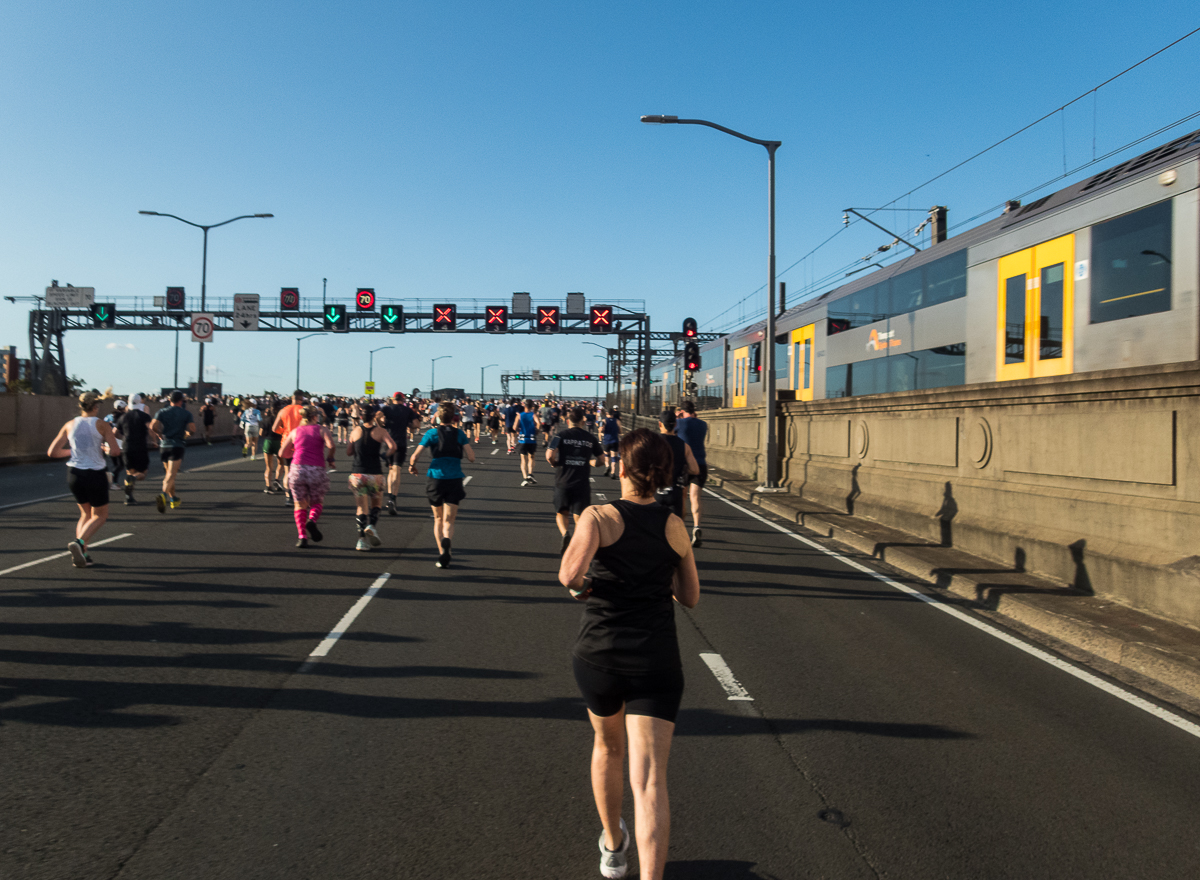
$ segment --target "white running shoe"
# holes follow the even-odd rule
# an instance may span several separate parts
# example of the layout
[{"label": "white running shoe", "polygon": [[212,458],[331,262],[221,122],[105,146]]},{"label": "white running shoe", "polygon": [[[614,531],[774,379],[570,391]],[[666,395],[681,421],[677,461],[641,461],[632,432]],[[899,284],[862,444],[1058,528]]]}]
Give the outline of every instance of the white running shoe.
[{"label": "white running shoe", "polygon": [[355,549],[358,551],[369,551],[370,547],[365,538],[360,537],[357,542]]},{"label": "white running shoe", "polygon": [[600,835],[599,844],[601,855],[600,872],[606,878],[624,878],[628,868],[628,861],[627,857],[630,844],[630,837],[623,817],[620,821],[620,826],[623,838],[621,848],[617,851],[606,850],[603,830]]},{"label": "white running shoe", "polygon": [[371,546],[376,547],[380,546],[382,542],[374,526],[368,526],[364,531],[364,536],[369,542]]}]

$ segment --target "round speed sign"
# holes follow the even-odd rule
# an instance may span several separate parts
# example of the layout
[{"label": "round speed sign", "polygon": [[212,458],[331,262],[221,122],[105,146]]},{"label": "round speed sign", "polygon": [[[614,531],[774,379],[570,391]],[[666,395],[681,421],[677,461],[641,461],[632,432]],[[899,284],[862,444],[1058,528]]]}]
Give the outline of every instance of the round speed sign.
[{"label": "round speed sign", "polygon": [[209,314],[193,314],[191,318],[191,329],[193,342],[211,343],[213,339],[214,325],[213,315]]}]

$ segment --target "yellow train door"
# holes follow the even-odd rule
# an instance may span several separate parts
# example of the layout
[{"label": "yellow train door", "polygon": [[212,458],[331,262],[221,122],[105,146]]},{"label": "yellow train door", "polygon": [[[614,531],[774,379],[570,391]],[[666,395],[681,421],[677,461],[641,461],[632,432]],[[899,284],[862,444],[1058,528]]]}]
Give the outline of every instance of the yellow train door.
[{"label": "yellow train door", "polygon": [[743,408],[747,406],[747,396],[749,361],[749,345],[735,350],[733,354],[733,379],[732,404],[733,408]]},{"label": "yellow train door", "polygon": [[815,323],[791,331],[791,386],[797,400],[812,401],[814,392],[813,370]]},{"label": "yellow train door", "polygon": [[1001,258],[998,262],[998,317],[997,380],[1008,380],[1067,374],[1073,372],[1073,293],[1074,235],[1069,235]]}]

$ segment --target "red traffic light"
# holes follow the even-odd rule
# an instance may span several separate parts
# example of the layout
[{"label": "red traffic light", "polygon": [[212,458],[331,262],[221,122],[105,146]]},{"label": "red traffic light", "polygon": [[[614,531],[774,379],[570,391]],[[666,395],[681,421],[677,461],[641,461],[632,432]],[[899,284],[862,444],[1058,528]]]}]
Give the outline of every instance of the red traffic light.
[{"label": "red traffic light", "polygon": [[687,338],[692,338],[697,336],[698,328],[696,319],[689,317],[684,319],[683,324],[683,335]]},{"label": "red traffic light", "polygon": [[613,310],[611,306],[601,305],[594,305],[590,308],[589,321],[589,330],[592,332],[605,333],[610,332],[613,328]]},{"label": "red traffic light", "polygon": [[441,331],[452,331],[456,330],[456,306],[452,304],[440,304],[433,307],[433,329]]},{"label": "red traffic light", "polygon": [[298,311],[300,307],[300,300],[298,288],[281,288],[280,300],[281,310],[290,311]]},{"label": "red traffic light", "polygon": [[536,328],[537,332],[548,333],[558,332],[560,328],[560,307],[538,307],[537,312],[537,321]]},{"label": "red traffic light", "polygon": [[492,332],[505,332],[508,328],[508,307],[504,306],[487,306],[485,312],[486,316],[485,325],[486,330]]},{"label": "red traffic light", "polygon": [[358,288],[356,294],[356,306],[358,311],[370,311],[374,310],[376,299],[374,289],[366,288]]}]

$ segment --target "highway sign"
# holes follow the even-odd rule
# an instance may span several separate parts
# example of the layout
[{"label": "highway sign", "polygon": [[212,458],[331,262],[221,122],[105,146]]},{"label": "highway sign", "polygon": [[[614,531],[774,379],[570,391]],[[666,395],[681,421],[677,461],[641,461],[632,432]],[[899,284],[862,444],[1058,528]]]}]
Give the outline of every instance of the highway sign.
[{"label": "highway sign", "polygon": [[166,307],[170,310],[182,311],[185,306],[185,289],[182,287],[168,287],[166,290]]},{"label": "highway sign", "polygon": [[366,381],[364,384],[364,392],[366,395],[373,396],[375,393],[375,383],[372,381]]},{"label": "highway sign", "polygon": [[191,313],[191,330],[193,342],[208,343],[213,342],[214,328],[214,319],[212,313]]},{"label": "highway sign", "polygon": [[94,302],[95,289],[91,287],[76,288],[72,287],[46,287],[45,292],[45,305],[49,308],[89,308]]},{"label": "highway sign", "polygon": [[234,295],[233,319],[232,324],[234,330],[243,331],[257,331],[259,318],[259,294],[241,293]]}]

